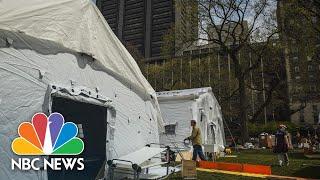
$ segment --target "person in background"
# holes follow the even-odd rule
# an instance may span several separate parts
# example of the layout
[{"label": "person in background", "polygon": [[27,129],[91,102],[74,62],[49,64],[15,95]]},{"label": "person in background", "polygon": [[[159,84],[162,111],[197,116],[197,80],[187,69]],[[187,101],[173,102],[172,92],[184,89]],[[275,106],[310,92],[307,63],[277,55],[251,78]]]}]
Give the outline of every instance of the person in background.
[{"label": "person in background", "polygon": [[197,157],[198,154],[200,159],[205,161],[206,159],[203,152],[202,147],[201,131],[199,127],[196,126],[196,120],[191,120],[192,131],[191,136],[188,137],[184,140],[190,140],[192,142],[193,148],[193,153],[192,160],[196,161]]},{"label": "person in background", "polygon": [[285,125],[281,124],[275,135],[275,142],[274,153],[277,153],[278,161],[280,166],[284,166],[283,165],[284,162],[287,167],[289,165],[289,161],[288,154],[287,155],[288,150],[291,146],[289,140],[289,136],[286,130],[287,128]]}]

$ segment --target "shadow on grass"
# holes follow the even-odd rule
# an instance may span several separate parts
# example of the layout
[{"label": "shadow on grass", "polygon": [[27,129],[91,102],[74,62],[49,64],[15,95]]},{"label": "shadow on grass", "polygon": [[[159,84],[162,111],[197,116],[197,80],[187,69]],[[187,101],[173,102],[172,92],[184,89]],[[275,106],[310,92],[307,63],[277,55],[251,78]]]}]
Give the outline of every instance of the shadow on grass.
[{"label": "shadow on grass", "polygon": [[297,159],[306,160],[306,158],[303,153],[295,152],[291,152],[293,153],[289,153],[289,157],[294,158],[292,159]]},{"label": "shadow on grass", "polygon": [[293,176],[298,177],[310,178],[319,179],[320,177],[320,166],[308,166],[310,167],[301,168],[301,169],[297,171],[292,174]]}]

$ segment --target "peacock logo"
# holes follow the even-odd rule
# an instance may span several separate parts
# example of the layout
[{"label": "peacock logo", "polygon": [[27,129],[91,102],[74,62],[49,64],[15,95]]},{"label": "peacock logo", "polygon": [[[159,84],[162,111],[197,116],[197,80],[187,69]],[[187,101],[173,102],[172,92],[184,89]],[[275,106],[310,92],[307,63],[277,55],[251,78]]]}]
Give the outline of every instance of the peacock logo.
[{"label": "peacock logo", "polygon": [[20,124],[18,129],[18,133],[20,137],[16,138],[12,143],[12,149],[15,154],[20,155],[79,155],[84,149],[84,143],[80,138],[76,137],[78,133],[78,127],[72,122],[64,122],[64,117],[59,113],[53,113],[48,117],[42,113],[36,113],[32,119],[32,123],[28,122],[24,122]]}]

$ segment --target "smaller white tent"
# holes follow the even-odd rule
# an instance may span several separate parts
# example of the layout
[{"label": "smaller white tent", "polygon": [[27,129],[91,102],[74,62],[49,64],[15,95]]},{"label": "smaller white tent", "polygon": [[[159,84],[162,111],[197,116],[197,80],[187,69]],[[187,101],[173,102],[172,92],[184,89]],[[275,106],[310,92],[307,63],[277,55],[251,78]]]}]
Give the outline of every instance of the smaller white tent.
[{"label": "smaller white tent", "polygon": [[190,136],[191,132],[190,120],[194,119],[197,121],[197,125],[200,127],[202,134],[202,141],[204,145],[214,145],[215,152],[217,151],[217,147],[225,145],[225,138],[223,121],[222,117],[221,108],[212,91],[213,90],[209,87],[202,88],[181,90],[158,92],[157,93],[158,100],[160,105],[160,109],[165,123],[165,133],[160,135],[160,143],[171,146],[177,146],[182,149],[183,145],[183,141],[186,137]]}]

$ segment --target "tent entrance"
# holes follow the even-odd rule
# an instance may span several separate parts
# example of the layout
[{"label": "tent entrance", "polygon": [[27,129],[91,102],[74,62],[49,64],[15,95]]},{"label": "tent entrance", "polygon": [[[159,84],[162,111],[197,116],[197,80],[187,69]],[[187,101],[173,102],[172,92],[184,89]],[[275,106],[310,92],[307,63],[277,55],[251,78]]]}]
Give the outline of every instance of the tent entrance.
[{"label": "tent entrance", "polygon": [[211,125],[208,125],[208,144],[215,144],[216,143],[215,140],[215,128],[213,124],[209,124]]},{"label": "tent entrance", "polygon": [[[72,100],[65,98],[57,97],[53,97],[52,102],[52,112],[57,112],[61,113],[64,117],[66,122],[70,121],[75,123],[78,127],[78,137],[83,140],[85,145],[84,150],[81,154],[77,156],[73,156],[72,158],[84,158],[84,164],[85,168],[81,171],[76,170],[64,170],[58,171],[48,170],[48,180],[83,180],[94,179],[102,172],[104,172],[104,164],[106,160],[106,147],[107,125],[107,114],[108,112],[106,107],[80,102]],[[70,158],[70,156],[58,156],[63,158]],[[57,156],[51,156],[52,158],[56,158]]]}]

